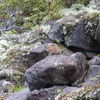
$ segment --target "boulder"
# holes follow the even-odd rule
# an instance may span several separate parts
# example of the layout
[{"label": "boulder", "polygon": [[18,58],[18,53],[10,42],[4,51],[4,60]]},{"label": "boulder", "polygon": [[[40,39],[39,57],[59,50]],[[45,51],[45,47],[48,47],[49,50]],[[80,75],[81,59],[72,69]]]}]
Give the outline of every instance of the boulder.
[{"label": "boulder", "polygon": [[85,52],[86,57],[89,61],[91,59],[99,53],[93,52]]},{"label": "boulder", "polygon": [[85,34],[84,28],[84,24],[83,20],[80,20],[77,26],[76,27],[76,28],[69,37],[67,41],[65,38],[65,42],[66,46],[71,47],[73,47],[85,49],[89,49],[89,48]]},{"label": "boulder", "polygon": [[8,95],[4,100],[28,100],[26,99],[27,97],[27,96],[30,92],[28,88],[26,88],[16,93]]},{"label": "boulder", "polygon": [[67,85],[67,87],[63,89],[61,93],[64,93],[76,91],[76,90],[80,88],[74,87],[68,87]]},{"label": "boulder", "polygon": [[28,69],[26,70],[25,75],[25,79],[29,86],[29,89],[32,91],[36,89],[39,89],[52,86],[57,85],[70,85],[74,82],[76,81],[77,77],[76,62],[70,57],[63,55],[52,55],[48,56],[42,60],[38,62]]},{"label": "boulder", "polygon": [[54,100],[55,96],[62,92],[62,90],[66,87],[64,86],[53,86],[53,87],[45,89],[37,90],[32,91],[29,95],[28,93],[27,100]]},{"label": "boulder", "polygon": [[93,57],[88,63],[89,67],[92,67],[94,65],[99,65],[100,67],[100,58],[97,56]]},{"label": "boulder", "polygon": [[100,21],[99,19],[99,23],[97,27],[96,32],[94,38],[96,41],[100,43]]},{"label": "boulder", "polygon": [[60,93],[72,92],[78,89],[79,88],[74,87],[70,87],[66,86],[68,87],[64,86],[54,86],[52,87],[44,89],[36,90],[35,90],[31,92],[30,92],[28,88],[26,88],[24,89],[19,92],[12,94],[8,95],[5,99],[6,100],[54,100],[55,96],[56,96]]},{"label": "boulder", "polygon": [[27,53],[26,58],[28,59],[27,64],[28,69],[30,67],[34,64],[43,59],[48,55],[48,53],[45,48],[44,46],[40,46],[31,50]]},{"label": "boulder", "polygon": [[51,25],[51,29],[47,35],[51,41],[52,40],[59,42],[57,43],[62,43],[63,41],[64,36],[63,35],[61,32],[62,29],[61,28],[59,24],[58,23],[54,24],[56,23],[52,24]]},{"label": "boulder", "polygon": [[79,52],[76,53],[72,54],[70,57],[74,59],[76,61],[77,65],[77,69],[78,77],[80,76],[81,79],[81,76],[85,73],[86,65],[86,57],[83,53]]},{"label": "boulder", "polygon": [[66,36],[65,38],[65,42],[66,46],[70,47],[70,48],[75,50],[75,48],[77,52],[77,47],[79,51],[79,49],[82,50],[93,52],[99,52],[100,50],[99,46],[100,48],[100,43],[96,41],[93,39],[95,37],[91,38],[89,37],[87,33],[86,35],[85,29],[85,25],[83,20],[80,20],[74,31],[73,31],[71,35],[68,36],[70,37]]},{"label": "boulder", "polygon": [[67,56],[71,56],[72,53],[73,55],[73,51],[70,50],[66,48],[63,52],[62,54]]},{"label": "boulder", "polygon": [[100,84],[100,66],[98,65],[92,65],[94,66],[90,67],[88,71],[86,76],[84,84],[85,83],[87,85],[91,85]]}]

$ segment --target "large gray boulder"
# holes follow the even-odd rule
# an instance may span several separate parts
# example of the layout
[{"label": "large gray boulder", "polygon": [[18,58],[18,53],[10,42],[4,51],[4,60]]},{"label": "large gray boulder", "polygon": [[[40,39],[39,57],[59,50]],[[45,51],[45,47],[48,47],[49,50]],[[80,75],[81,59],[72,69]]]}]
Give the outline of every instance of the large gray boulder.
[{"label": "large gray boulder", "polygon": [[89,48],[85,34],[84,28],[84,24],[83,20],[80,20],[74,31],[72,33],[67,40],[65,38],[66,41],[65,42],[66,46],[71,47],[75,47],[85,49],[89,49]]},{"label": "large gray boulder", "polygon": [[36,89],[39,89],[52,86],[55,85],[70,85],[76,81],[78,77],[77,76],[77,70],[76,66],[77,68],[76,64],[77,65],[75,61],[70,57],[62,55],[50,55],[52,56],[48,56],[44,59],[38,62],[28,69],[26,71],[25,75],[25,79],[29,86],[29,89],[32,91]]}]

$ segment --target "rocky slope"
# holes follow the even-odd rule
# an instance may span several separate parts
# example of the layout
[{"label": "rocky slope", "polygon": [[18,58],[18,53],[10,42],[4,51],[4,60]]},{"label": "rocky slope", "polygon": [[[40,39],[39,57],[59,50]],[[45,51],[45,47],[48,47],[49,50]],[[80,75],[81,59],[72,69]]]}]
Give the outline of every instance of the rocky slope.
[{"label": "rocky slope", "polygon": [[[47,22],[44,21],[41,25],[37,26],[36,25],[33,29],[22,34],[6,34],[7,38],[11,39],[10,40],[9,42],[5,37],[1,36],[0,37],[0,92],[0,96],[1,100],[8,94],[10,94],[4,99],[7,100],[62,100],[69,100],[69,98],[72,100],[78,100],[78,98],[84,98],[87,100],[93,97],[94,97],[98,100],[100,99],[98,95],[100,95],[100,60],[99,56],[100,50],[100,42],[99,38],[100,28],[100,6],[98,2],[100,2],[97,0],[91,0],[89,4],[86,6],[79,4],[74,4],[69,8],[63,9],[59,11],[63,16],[62,18],[58,20],[54,20]],[[51,43],[49,42],[53,42],[58,44],[62,51],[62,54],[60,54],[48,55],[48,53],[43,46],[46,43]],[[89,95],[92,88],[93,91],[92,94],[93,95]],[[27,85],[25,85],[25,80],[27,83]],[[70,97],[68,93],[68,92],[70,92]],[[17,93],[12,93],[16,91]],[[79,93],[83,93],[84,94],[79,94]]]}]

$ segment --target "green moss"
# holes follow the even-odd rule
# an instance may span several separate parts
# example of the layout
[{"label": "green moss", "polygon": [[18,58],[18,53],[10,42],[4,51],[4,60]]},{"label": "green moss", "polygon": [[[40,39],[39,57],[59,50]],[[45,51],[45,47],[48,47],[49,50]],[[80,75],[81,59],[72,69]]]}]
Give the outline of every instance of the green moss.
[{"label": "green moss", "polygon": [[100,58],[100,54],[96,55]]},{"label": "green moss", "polygon": [[[39,24],[41,23],[44,17],[49,16],[50,19],[52,20],[61,18],[61,14],[59,13],[59,9],[62,8],[63,8],[63,1],[61,0],[48,0],[50,1],[46,0],[20,0],[22,1],[18,0],[12,0],[6,1],[8,0],[3,0],[2,3],[1,5],[0,3],[0,8],[2,8],[3,10],[0,9],[0,15],[4,15],[5,19],[7,17],[5,13],[6,12],[3,12],[6,8],[11,11],[13,10],[11,9],[16,10],[16,8],[18,8],[21,10],[17,10],[16,13],[17,17],[15,23],[16,21],[16,26],[18,23],[18,26],[20,26],[22,21],[24,22],[24,26],[28,26],[28,29],[30,29],[30,26],[35,26],[33,25]],[[24,21],[22,18],[22,17],[25,19]],[[27,21],[27,22],[25,21],[26,19]]]},{"label": "green moss", "polygon": [[24,90],[24,87],[20,87],[16,89],[16,92],[21,91],[23,88]]},{"label": "green moss", "polygon": [[63,90],[60,89],[55,90],[58,92],[56,93],[59,93]]},{"label": "green moss", "polygon": [[56,39],[54,39],[53,41],[52,39],[52,43],[58,43]]},{"label": "green moss", "polygon": [[23,89],[25,88],[20,86],[19,87],[15,86],[11,86],[10,88],[9,86],[9,91],[18,92],[22,90]]},{"label": "green moss", "polygon": [[63,51],[67,48],[63,45],[61,44],[59,44],[59,45],[59,46],[62,52]]},{"label": "green moss", "polygon": [[13,34],[17,33],[14,29],[10,31],[5,31],[6,34]]}]

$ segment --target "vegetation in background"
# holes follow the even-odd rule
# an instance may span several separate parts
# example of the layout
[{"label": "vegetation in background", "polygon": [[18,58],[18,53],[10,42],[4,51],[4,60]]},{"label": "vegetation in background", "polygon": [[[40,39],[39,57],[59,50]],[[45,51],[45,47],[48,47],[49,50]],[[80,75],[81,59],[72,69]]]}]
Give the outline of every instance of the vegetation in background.
[{"label": "vegetation in background", "polygon": [[90,1],[92,0],[61,0],[63,1],[65,6],[69,7],[73,4],[75,3],[79,3],[85,5],[86,6],[89,2]]},{"label": "vegetation in background", "polygon": [[78,3],[82,4],[87,5],[90,0],[1,0],[0,3],[0,19],[1,17],[0,21],[1,20],[9,19],[9,17],[5,12],[5,10],[15,13],[15,15],[17,15],[15,22],[17,25],[18,26],[22,26],[23,24],[23,27],[27,29],[31,29],[34,26],[41,23],[43,21],[53,20],[60,19],[62,15],[63,14],[59,13],[60,8],[69,7],[74,3]]},{"label": "vegetation in background", "polygon": [[16,20],[17,24],[21,24],[22,21],[22,17],[24,17],[23,21],[25,22],[24,24],[24,28],[25,26],[27,27],[28,25],[29,30],[32,25],[33,25],[33,26],[41,23],[42,19],[46,16],[47,16],[51,19],[50,20],[58,19],[62,16],[59,16],[62,14],[59,14],[59,9],[62,8],[63,8],[63,4],[62,0],[2,0],[2,3],[0,5],[0,15],[1,19],[4,19],[8,17],[5,12],[5,10],[10,11],[16,11],[14,12],[16,16],[17,14],[17,18]]}]

